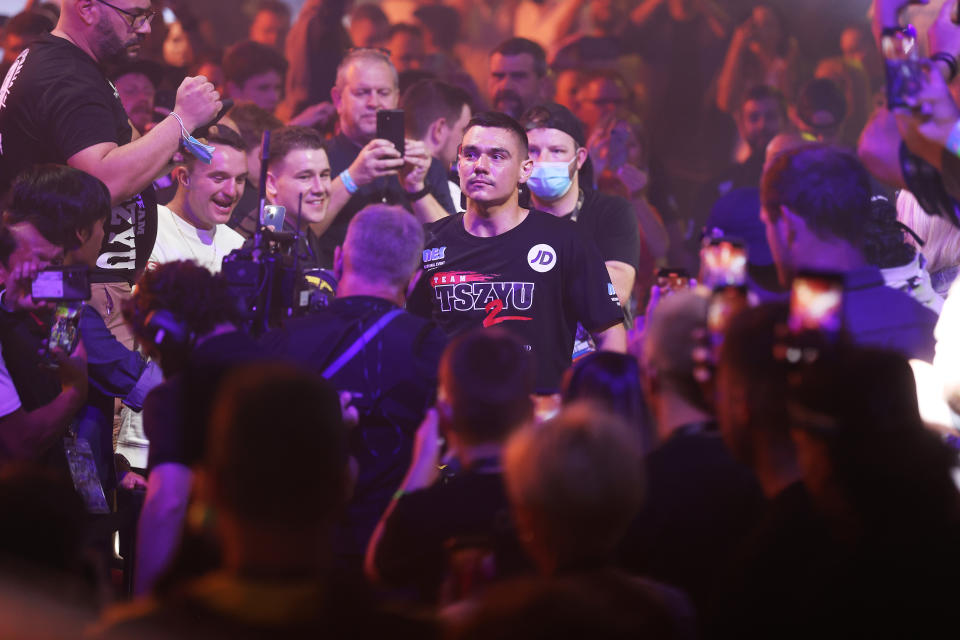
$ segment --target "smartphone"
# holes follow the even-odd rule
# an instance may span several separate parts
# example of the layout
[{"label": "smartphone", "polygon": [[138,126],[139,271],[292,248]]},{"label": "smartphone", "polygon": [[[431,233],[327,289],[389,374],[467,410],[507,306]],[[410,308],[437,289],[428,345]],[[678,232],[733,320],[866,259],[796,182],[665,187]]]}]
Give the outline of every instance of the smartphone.
[{"label": "smartphone", "polygon": [[795,276],[792,284],[788,322],[788,328],[791,334],[795,336],[812,333],[818,333],[831,340],[836,338],[843,329],[843,303],[844,279],[842,273],[803,271]]},{"label": "smartphone", "polygon": [[385,109],[377,112],[377,125],[376,138],[383,139],[392,142],[400,154],[404,156],[405,148],[405,144],[404,111],[400,109]]},{"label": "smartphone", "polygon": [[701,278],[700,283],[711,289],[730,286],[737,287],[746,285],[747,251],[745,242],[738,238],[730,237],[706,238],[701,249]]},{"label": "smartphone", "polygon": [[665,293],[670,293],[690,288],[690,277],[688,272],[682,268],[672,268],[666,267],[658,270],[656,276],[656,285]]},{"label": "smartphone", "polygon": [[73,353],[79,341],[79,315],[84,303],[80,302],[58,304],[55,310],[52,325],[45,345],[44,358],[49,364],[55,365],[56,361],[53,355],[53,351],[60,351],[68,355]]},{"label": "smartphone", "polygon": [[742,286],[723,286],[716,289],[712,294],[708,305],[707,326],[715,344],[720,342],[732,318],[748,307],[747,287]]},{"label": "smartphone", "polygon": [[49,267],[39,272],[32,284],[32,296],[35,301],[81,301],[88,300],[91,296],[91,291],[88,267],[83,266]]},{"label": "smartphone", "polygon": [[916,33],[912,25],[908,25],[903,31],[895,34],[883,35],[881,39],[881,50],[884,58],[887,94],[887,106],[889,110],[898,107],[909,107],[907,98],[914,96],[922,89],[924,78],[924,72],[923,65],[919,57]]},{"label": "smartphone", "polygon": [[283,224],[285,216],[285,207],[278,205],[269,205],[264,205],[260,222],[261,226],[267,227],[271,228],[274,232],[281,232],[283,229]]}]

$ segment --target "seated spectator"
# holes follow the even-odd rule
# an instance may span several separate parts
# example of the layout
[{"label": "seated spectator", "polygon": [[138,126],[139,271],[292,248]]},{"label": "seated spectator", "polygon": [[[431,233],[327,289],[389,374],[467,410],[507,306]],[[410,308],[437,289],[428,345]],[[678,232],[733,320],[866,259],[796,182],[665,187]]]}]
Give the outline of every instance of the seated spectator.
[{"label": "seated spectator", "polygon": [[631,621],[653,637],[690,637],[694,628],[693,611],[684,594],[647,579],[632,577],[609,567],[617,546],[642,503],[644,482],[639,443],[635,433],[617,418],[595,411],[584,405],[565,408],[559,416],[537,427],[525,427],[511,437],[504,452],[504,474],[507,490],[519,537],[541,576],[582,584],[608,594],[609,599],[622,603],[613,610],[631,610],[637,617]]},{"label": "seated spectator", "polygon": [[929,361],[933,356],[933,327],[936,323],[936,315],[905,294],[885,286],[882,275],[876,268],[868,266],[864,254],[864,229],[872,217],[868,174],[853,156],[825,145],[815,145],[784,152],[776,156],[765,171],[761,188],[762,216],[781,283],[787,286],[798,269],[817,269],[844,273],[846,280],[844,314],[846,328],[857,343],[896,349],[909,356]]},{"label": "seated spectator", "polygon": [[546,55],[542,47],[534,42],[523,38],[512,38],[500,44],[489,55],[488,97],[491,107],[514,118],[518,118],[530,108],[548,99],[552,91],[547,73]]},{"label": "seated spectator", "polygon": [[648,318],[641,363],[644,390],[656,427],[656,448],[645,457],[647,488],[644,504],[619,547],[620,567],[683,588],[702,612],[707,610],[712,589],[731,553],[737,548],[760,510],[762,495],[753,475],[730,456],[717,430],[711,399],[695,376],[694,335],[706,330],[707,300],[690,292],[677,292],[661,302]]},{"label": "seated spectator", "polygon": [[414,434],[427,409],[434,404],[438,363],[447,338],[435,325],[403,310],[407,290],[418,267],[423,246],[423,231],[418,222],[403,209],[373,204],[358,213],[350,223],[343,247],[337,251],[334,271],[338,282],[336,298],[325,308],[302,318],[288,321],[282,329],[261,339],[270,352],[290,358],[330,380],[338,391],[349,393],[359,414],[359,423],[350,430],[349,451],[359,465],[357,483],[338,532],[338,561],[360,569],[367,544],[375,526],[401,482],[412,452]]},{"label": "seated spectator", "polygon": [[897,219],[914,233],[907,234],[906,241],[916,247],[926,260],[926,270],[929,272],[933,288],[940,296],[945,297],[960,271],[960,232],[947,219],[929,214],[921,208],[915,197],[908,190],[901,190],[896,200]]},{"label": "seated spectator", "polygon": [[291,25],[291,13],[290,6],[280,0],[261,0],[251,23],[248,36],[250,40],[276,49],[283,53],[287,34]]},{"label": "seated spectator", "polygon": [[261,351],[252,338],[238,330],[239,319],[235,301],[222,278],[191,262],[166,263],[143,275],[134,295],[123,307],[123,315],[146,352],[159,362],[164,372],[165,381],[152,390],[144,403],[143,427],[150,444],[148,467],[149,488],[140,518],[136,555],[135,594],[147,594],[169,566],[179,543],[193,481],[192,466],[204,457],[210,405],[222,379],[231,368],[260,357]]},{"label": "seated spectator", "polygon": [[300,638],[317,635],[372,637],[413,637],[414,628],[423,636],[429,630],[377,612],[353,589],[333,577],[329,564],[331,530],[349,492],[350,479],[346,451],[346,433],[336,392],[322,380],[287,366],[260,366],[241,369],[225,382],[213,405],[206,453],[198,470],[204,480],[199,498],[217,514],[213,528],[224,553],[222,567],[186,583],[162,597],[118,609],[106,618],[107,638],[158,633],[185,638]]},{"label": "seated spectator", "polygon": [[226,83],[226,96],[237,101],[250,101],[266,111],[273,112],[277,107],[283,95],[284,79],[288,65],[282,54],[274,48],[247,40],[231,46],[224,54],[223,67]]},{"label": "seated spectator", "polygon": [[226,225],[243,194],[248,173],[245,143],[238,133],[223,125],[212,126],[202,141],[215,147],[210,165],[201,161],[187,150],[183,152],[184,161],[172,171],[177,183],[177,192],[167,206],[158,205],[157,236],[148,264],[148,269],[167,262],[190,260],[215,273],[220,271],[223,258],[243,245],[244,237]]},{"label": "seated spectator", "polygon": [[386,41],[386,47],[391,53],[391,60],[399,73],[415,70],[419,70],[424,66],[425,48],[423,31],[418,27],[408,24],[400,23],[391,26]]},{"label": "seated spectator", "polygon": [[[427,602],[455,600],[465,595],[457,589],[476,579],[478,587],[493,578],[508,575],[527,566],[512,529],[502,477],[501,448],[510,434],[532,417],[533,365],[519,340],[497,328],[466,333],[450,343],[441,360],[437,408],[430,411],[417,433],[412,462],[405,478],[372,537],[367,554],[366,567],[369,578],[389,586],[415,588],[419,598]],[[441,434],[461,470],[443,481],[438,476],[442,453],[437,441]]]},{"label": "seated spectator", "polygon": [[735,29],[717,84],[717,105],[720,110],[731,114],[745,101],[745,97],[751,86],[771,86],[790,99],[793,95],[797,79],[799,50],[797,41],[790,35],[785,17],[775,6],[767,3],[761,3],[754,6],[749,17]]}]

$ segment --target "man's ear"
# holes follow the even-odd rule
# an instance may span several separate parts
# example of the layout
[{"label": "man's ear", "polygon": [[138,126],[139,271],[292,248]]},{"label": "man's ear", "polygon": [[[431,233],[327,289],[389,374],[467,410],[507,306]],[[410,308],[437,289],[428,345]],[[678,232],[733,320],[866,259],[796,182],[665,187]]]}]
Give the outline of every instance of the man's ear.
[{"label": "man's ear", "polygon": [[589,150],[585,147],[579,147],[576,152],[577,166],[578,171],[583,167],[586,161],[589,154]]},{"label": "man's ear", "polygon": [[330,93],[331,101],[338,113],[339,113],[342,101],[342,93],[339,87],[335,85],[331,89]]},{"label": "man's ear", "polygon": [[277,188],[276,179],[273,173],[268,170],[266,174],[265,191],[267,198],[271,201],[275,201],[277,194]]},{"label": "man's ear", "polygon": [[[74,4],[75,8],[73,9],[83,22],[88,25],[93,25],[99,22],[99,15],[95,12],[105,8],[95,0],[68,0],[62,4]],[[64,6],[62,11],[70,10],[69,7]]]},{"label": "man's ear", "polygon": [[529,178],[532,172],[534,164],[533,160],[529,156],[521,162],[520,169],[520,174],[518,182],[523,185]]},{"label": "man's ear", "polygon": [[172,171],[173,176],[177,181],[178,185],[185,187],[189,187],[190,181],[190,177],[189,172],[186,166],[181,165],[175,167]]},{"label": "man's ear", "polygon": [[427,137],[432,146],[439,148],[446,142],[446,138],[450,135],[450,130],[445,118],[442,117],[431,124],[427,132]]}]

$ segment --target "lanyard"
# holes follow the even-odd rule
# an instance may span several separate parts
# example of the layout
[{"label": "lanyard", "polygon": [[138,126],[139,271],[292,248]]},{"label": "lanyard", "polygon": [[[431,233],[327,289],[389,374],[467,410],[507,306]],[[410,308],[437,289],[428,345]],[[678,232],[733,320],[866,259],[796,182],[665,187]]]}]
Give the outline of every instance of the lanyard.
[{"label": "lanyard", "polygon": [[580,212],[584,203],[585,197],[584,190],[580,189],[578,195],[577,203],[573,211],[569,214],[570,218],[573,222],[577,222]]}]

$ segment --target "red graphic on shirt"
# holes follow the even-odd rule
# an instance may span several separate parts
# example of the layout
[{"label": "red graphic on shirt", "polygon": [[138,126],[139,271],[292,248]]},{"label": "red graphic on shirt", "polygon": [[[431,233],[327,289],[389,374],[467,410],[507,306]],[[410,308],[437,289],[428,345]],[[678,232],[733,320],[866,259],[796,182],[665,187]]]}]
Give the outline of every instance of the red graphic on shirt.
[{"label": "red graphic on shirt", "polygon": [[441,272],[434,274],[431,278],[431,283],[433,287],[440,285],[479,282],[488,282],[497,276],[482,274],[477,272],[465,271],[455,271],[453,272]]},{"label": "red graphic on shirt", "polygon": [[488,314],[483,321],[483,327],[487,328],[506,321],[528,321],[533,319],[529,317],[515,316],[506,316],[498,317],[498,314],[504,309],[504,304],[502,300],[496,299],[486,303],[485,310]]},{"label": "red graphic on shirt", "polygon": [[536,283],[527,282],[499,281],[500,274],[485,274],[469,271],[438,272],[431,276],[431,282],[440,313],[447,313],[482,311],[486,313],[481,325],[489,327],[508,321],[529,321],[533,318],[529,316],[513,316],[499,315],[505,311],[529,311],[532,306]]}]

